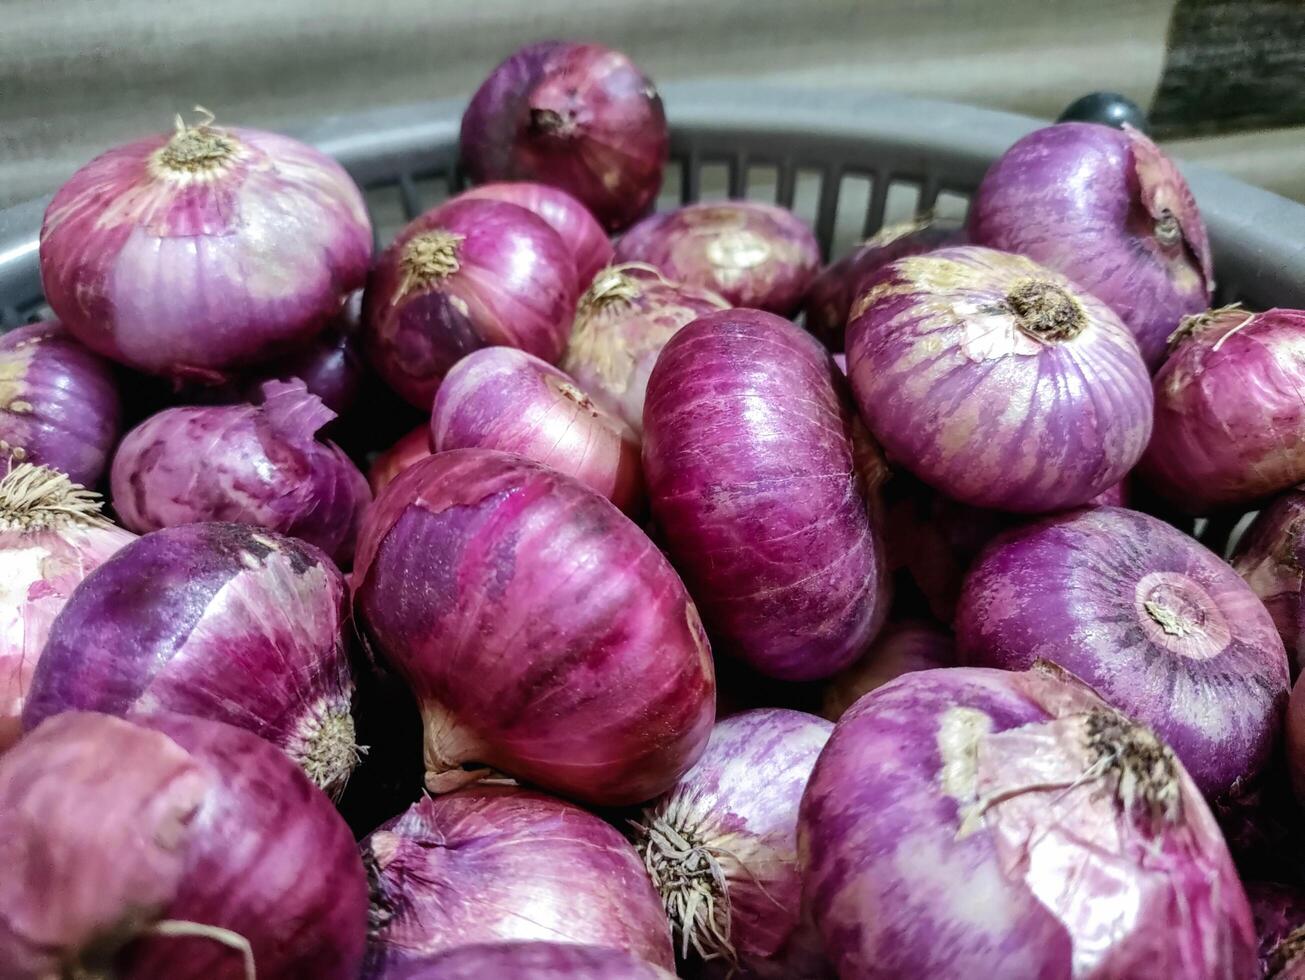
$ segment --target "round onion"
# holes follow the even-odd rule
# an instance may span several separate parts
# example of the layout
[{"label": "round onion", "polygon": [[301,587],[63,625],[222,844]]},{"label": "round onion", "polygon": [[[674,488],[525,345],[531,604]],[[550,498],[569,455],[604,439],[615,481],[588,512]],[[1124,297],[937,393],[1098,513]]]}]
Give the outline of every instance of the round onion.
[{"label": "round onion", "polygon": [[437,452],[461,448],[487,448],[513,453],[538,461],[572,477],[609,499],[627,514],[642,509],[643,491],[638,440],[622,420],[592,402],[567,374],[530,354],[508,347],[491,347],[466,356],[448,373],[435,398],[430,425],[431,444]]},{"label": "round onion", "polygon": [[432,452],[430,445],[430,425],[422,424],[404,436],[374,460],[369,469],[368,478],[373,494],[378,495],[400,473],[416,462],[429,456]]},{"label": "round onion", "polygon": [[650,264],[674,281],[715,291],[735,306],[761,309],[783,315],[795,312],[819,268],[821,250],[810,228],[791,212],[775,205],[746,201],[689,204],[671,212],[650,216],[622,236],[616,244],[615,258],[619,263],[638,262]]},{"label": "round onion", "polygon": [[957,247],[899,260],[863,280],[848,334],[849,375],[863,418],[891,458],[955,500],[977,506],[1019,512],[1055,511],[1083,504],[1119,481],[1137,463],[1151,434],[1152,410],[1150,379],[1133,340],[1112,310],[1059,275],[1023,258],[977,247]]},{"label": "round onion", "polygon": [[1275,624],[1288,654],[1292,678],[1297,677],[1305,663],[1305,617],[1301,614],[1305,590],[1305,492],[1291,489],[1276,499],[1259,513],[1240,539],[1231,563],[1264,604]]},{"label": "round onion", "polygon": [[651,541],[606,499],[560,473],[523,458],[489,450],[467,449],[437,454],[406,469],[378,498],[365,520],[353,577],[355,609],[369,638],[408,681],[424,714],[427,787],[442,792],[478,775],[458,769],[463,762],[479,762],[563,794],[593,803],[619,805],[643,801],[668,788],[700,755],[713,722],[715,683],[710,651],[696,609],[674,571]]},{"label": "round onion", "polygon": [[1283,644],[1262,604],[1231,568],[1194,540],[1154,517],[1108,506],[1060,516],[1008,532],[990,545],[966,577],[954,625],[962,662],[1021,670],[1040,658],[1053,661],[1098,689],[1102,696],[1131,717],[1152,727],[1171,746],[1206,795],[1216,798],[1253,775],[1268,761],[1287,698],[1288,670]]},{"label": "round onion", "polygon": [[473,96],[462,118],[460,145],[463,165],[474,182],[525,178],[562,188],[580,201],[609,229],[620,230],[648,211],[658,193],[669,148],[669,134],[661,101],[651,81],[623,54],[600,45],[547,40],[522,47],[497,66]]},{"label": "round onion", "polygon": [[461,946],[428,958],[420,958],[385,972],[383,980],[561,980],[675,980],[675,975],[657,966],[617,949],[558,942],[511,942]]},{"label": "round onion", "polygon": [[245,728],[283,749],[318,785],[333,793],[340,791],[357,761],[351,705],[353,683],[341,633],[346,611],[344,579],[324,555],[299,541],[246,525],[211,523],[164,529],[131,542],[89,574],[57,616],[32,680],[22,722],[28,732],[49,716],[76,709],[137,716],[171,712],[213,719]]},{"label": "round onion", "polygon": [[543,219],[516,205],[492,200],[454,199],[410,222],[381,256],[370,277],[364,300],[365,339],[373,367],[398,394],[420,409],[428,410],[441,380],[453,364],[472,351],[490,345],[514,346],[554,363],[562,355],[575,307],[577,288],[575,264],[561,238]]},{"label": "round onion", "polygon": [[904,620],[886,625],[869,650],[860,660],[830,680],[824,691],[822,713],[829,720],[836,721],[862,696],[905,674],[918,671],[954,666],[956,662],[954,637],[947,630],[935,624],[920,620]]},{"label": "round onion", "polygon": [[114,508],[127,528],[141,533],[199,521],[232,521],[260,526],[296,537],[322,548],[341,564],[349,564],[361,515],[372,498],[365,477],[336,444],[317,440],[314,434],[336,416],[298,379],[291,382],[265,382],[262,405],[170,408],[151,417],[125,435],[112,463],[111,482]]},{"label": "round onion", "polygon": [[643,458],[653,512],[668,551],[703,613],[714,643],[762,672],[792,681],[827,677],[856,660],[873,638],[887,609],[881,544],[870,522],[869,500],[877,496],[877,475],[870,472],[874,451],[850,404],[845,385],[827,352],[808,333],[776,316],[751,309],[710,313],[681,330],[667,343],[650,377],[645,408]]},{"label": "round onion", "polygon": [[361,844],[373,885],[367,972],[376,977],[388,966],[423,955],[477,943],[542,940],[618,948],[668,970],[674,966],[667,920],[635,850],[609,823],[573,805],[541,794],[510,787],[477,786],[436,798],[424,798],[377,830]]},{"label": "round onion", "polygon": [[372,234],[362,195],[341,166],[313,148],[287,137],[257,130],[214,126],[210,120],[188,129],[179,119],[176,133],[154,136],[110,150],[83,167],[59,189],[46,211],[41,233],[40,262],[45,295],[57,315],[75,336],[94,350],[144,372],[218,381],[231,369],[257,363],[314,335],[338,312],[347,293],[363,285],[372,253]]},{"label": "round onion", "polygon": [[1217,825],[1179,760],[1147,729],[1129,722],[1075,681],[1048,668],[1020,673],[966,667],[911,673],[861,699],[841,718],[814,769],[803,801],[798,825],[807,901],[839,977],[961,979],[979,977],[1244,978],[1255,970],[1255,941],[1249,907]]},{"label": "round onion", "polygon": [[1167,339],[1182,317],[1205,309],[1214,287],[1206,228],[1185,180],[1172,162],[1139,130],[1073,122],[1044,127],[1021,139],[991,166],[976,192],[970,208],[969,233],[974,243],[1025,255],[1061,273],[1115,310],[1137,339],[1146,362],[1154,369],[1163,360]]},{"label": "round onion", "polygon": [[1305,892],[1293,887],[1265,882],[1248,882],[1246,888],[1259,941],[1259,975],[1267,980],[1305,980]]}]

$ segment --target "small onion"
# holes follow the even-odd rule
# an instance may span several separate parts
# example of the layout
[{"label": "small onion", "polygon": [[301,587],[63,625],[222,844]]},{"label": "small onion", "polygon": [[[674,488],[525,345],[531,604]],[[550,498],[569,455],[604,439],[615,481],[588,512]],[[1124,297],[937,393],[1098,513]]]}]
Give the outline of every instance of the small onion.
[{"label": "small onion", "polygon": [[689,204],[671,212],[649,216],[622,236],[616,244],[615,261],[650,263],[675,282],[713,290],[734,306],[756,308],[787,316],[796,310],[819,268],[820,249],[811,229],[791,212],[781,207],[752,201],[733,201]]},{"label": "small onion", "polygon": [[543,219],[516,205],[493,200],[455,199],[411,221],[381,256],[369,279],[363,311],[365,342],[374,368],[399,395],[420,409],[428,410],[443,376],[463,356],[481,347],[495,345],[514,346],[554,363],[561,357],[578,295],[575,264],[563,240]]},{"label": "small onion", "polygon": [[822,713],[825,718],[835,722],[862,696],[905,674],[918,671],[955,666],[956,662],[955,642],[950,632],[935,624],[920,620],[904,620],[886,625],[869,650],[860,660],[831,679],[824,691]]},{"label": "small onion", "polygon": [[1213,817],[1177,757],[1148,730],[1125,719],[1069,676],[1046,667],[1024,673],[958,667],[909,674],[861,699],[839,721],[811,776],[802,804],[799,829],[807,902],[839,976],[865,978],[1159,978],[1228,980],[1254,974],[1255,938],[1246,898]]},{"label": "small onion", "polygon": [[400,473],[416,462],[432,454],[430,443],[430,425],[423,423],[404,436],[388,449],[375,458],[369,469],[368,478],[373,494],[378,495]]},{"label": "small onion", "polygon": [[1214,286],[1207,232],[1189,188],[1176,166],[1145,135],[1128,125],[1120,129],[1088,123],[1068,122],[1042,128],[1021,139],[991,166],[976,192],[970,208],[969,233],[974,243],[1025,255],[1061,273],[1115,310],[1137,339],[1146,363],[1154,369],[1164,357],[1167,338],[1182,318],[1206,308]]},{"label": "small onion", "polygon": [[490,347],[466,356],[447,374],[435,398],[430,425],[430,441],[436,452],[462,448],[485,448],[514,453],[537,461],[573,477],[610,500],[626,513],[636,513],[644,503],[638,439],[622,420],[592,402],[567,374],[530,354],[508,347]]},{"label": "small onion", "polygon": [[47,209],[41,233],[40,264],[46,298],[59,318],[78,339],[99,353],[146,372],[182,378],[221,380],[231,369],[257,363],[313,336],[338,312],[347,293],[362,286],[372,254],[372,232],[361,193],[340,165],[311,147],[287,137],[257,130],[213,126],[211,118],[198,126],[148,138],[110,150],[82,168],[60,188]]},{"label": "small onion", "polygon": [[1292,677],[1297,677],[1305,664],[1305,618],[1301,605],[1305,599],[1305,492],[1294,488],[1281,495],[1259,513],[1242,536],[1232,558],[1232,565],[1264,604],[1277,627],[1289,657]]},{"label": "small onion", "polygon": [[514,787],[475,786],[437,798],[424,798],[371,834],[361,845],[372,882],[371,928],[366,975],[382,977],[387,966],[469,944],[543,940],[618,948],[665,969],[674,968],[668,923],[635,849],[610,824],[570,803]]},{"label": "small onion", "polygon": [[957,645],[963,662],[1019,670],[1045,658],[1074,673],[1122,711],[1152,728],[1170,745],[1206,795],[1218,797],[1258,772],[1270,757],[1287,697],[1288,669],[1283,644],[1262,604],[1231,568],[1198,543],[1155,517],[1107,506],[1059,516],[1009,532],[993,542],[966,577],[956,618]]},{"label": "small onion", "polygon": [[287,752],[324,790],[339,792],[357,761],[351,705],[353,683],[341,632],[347,610],[344,579],[324,555],[299,541],[246,525],[211,523],[164,529],[129,543],[87,576],[56,617],[32,681],[22,719],[28,732],[52,714],[79,709],[140,717],[166,711],[218,720],[252,731]]},{"label": "small onion", "polygon": [[662,103],[651,81],[623,54],[600,45],[545,40],[522,47],[497,66],[473,96],[462,118],[460,144],[463,165],[475,183],[522,178],[560,187],[583,203],[607,229],[620,230],[648,211],[659,191],[670,140]]},{"label": "small onion", "polygon": [[1305,892],[1295,887],[1264,882],[1247,882],[1246,888],[1259,940],[1260,976],[1267,980],[1305,980]]},{"label": "small onion", "polygon": [[618,949],[553,941],[479,944],[461,946],[428,958],[415,959],[385,972],[382,980],[542,980],[675,980],[674,974]]},{"label": "small onion", "polygon": [[1021,512],[1055,511],[1085,503],[1120,480],[1140,458],[1150,436],[1152,419],[1151,381],[1132,337],[1109,308],[1059,275],[1021,257],[975,247],[958,247],[898,260],[864,280],[848,332],[848,372],[863,418],[891,458],[955,500],[981,507]]}]

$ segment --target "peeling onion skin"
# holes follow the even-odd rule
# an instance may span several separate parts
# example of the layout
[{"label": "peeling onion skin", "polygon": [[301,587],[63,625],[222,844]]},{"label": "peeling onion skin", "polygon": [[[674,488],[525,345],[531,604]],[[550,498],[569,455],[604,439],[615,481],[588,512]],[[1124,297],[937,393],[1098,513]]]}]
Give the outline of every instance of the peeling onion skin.
[{"label": "peeling onion skin", "polygon": [[898,260],[865,279],[848,330],[848,373],[863,418],[890,458],[962,504],[1016,512],[1051,512],[1084,504],[1119,481],[1134,466],[1150,439],[1152,420],[1151,380],[1130,333],[1108,307],[1061,276],[1025,258],[967,245]]},{"label": "peeling onion skin", "polygon": [[822,716],[835,723],[860,697],[910,672],[957,666],[954,637],[947,629],[926,620],[903,620],[887,624],[868,651],[859,661],[829,680],[823,695]]},{"label": "peeling onion skin", "polygon": [[718,652],[732,654],[761,672],[784,680],[811,680],[829,676],[853,662],[870,644],[888,609],[882,547],[870,516],[878,494],[877,453],[852,409],[843,378],[824,349],[808,333],[774,315],[754,310],[727,310],[701,317],[670,338],[652,373],[645,402],[643,460],[653,513],[670,557],[700,607]]},{"label": "peeling onion skin", "polygon": [[1247,882],[1246,888],[1259,938],[1260,976],[1268,980],[1305,980],[1305,892],[1290,886],[1265,882]]},{"label": "peeling onion skin", "polygon": [[1205,226],[1188,186],[1171,160],[1145,135],[1129,126],[1119,129],[1095,124],[1071,122],[1041,128],[1018,141],[989,168],[971,203],[968,235],[975,244],[1022,254],[1065,275],[1115,310],[1137,339],[1147,365],[1153,370],[1164,360],[1167,340],[1184,316],[1200,312],[1208,305],[1213,289],[1211,255]]},{"label": "peeling onion skin", "polygon": [[1242,537],[1230,563],[1265,605],[1277,628],[1288,655],[1293,679],[1300,673],[1305,661],[1305,617],[1301,616],[1305,589],[1305,492],[1295,489],[1284,493],[1259,512]]},{"label": "peeling onion skin", "polygon": [[1172,747],[1203,792],[1216,799],[1255,775],[1266,763],[1277,738],[1288,694],[1288,665],[1282,642],[1261,602],[1232,569],[1197,542],[1153,516],[1108,506],[1060,515],[997,537],[971,569],[963,586],[955,626],[962,663],[1020,670],[1041,657],[1074,673],[1122,711],[1150,727]]},{"label": "peeling onion skin", "polygon": [[[74,712],[49,720],[0,761],[0,826],[6,846],[7,872],[0,881],[0,957],[9,979],[27,980],[66,975],[110,975],[121,980],[247,980],[242,954],[215,938],[148,934],[161,920],[223,929],[250,942],[257,976],[287,980],[354,980],[363,959],[368,885],[349,830],[329,802],[281,753],[253,735],[216,722],[168,715],[134,723],[95,713]],[[115,939],[124,945],[110,963]]]},{"label": "peeling onion skin", "polygon": [[1164,976],[1194,980],[1250,977],[1255,966],[1255,939],[1247,901],[1216,823],[1184,769],[1149,732],[1128,723],[1080,684],[1046,669],[1021,673],[973,668],[950,668],[909,674],[863,697],[839,721],[813,772],[802,802],[798,828],[807,902],[840,978],[962,980],[978,976],[1131,980]]},{"label": "peeling onion skin", "polygon": [[404,470],[418,461],[432,455],[430,443],[430,425],[423,423],[408,433],[377,457],[369,467],[368,478],[373,494],[377,495]]},{"label": "peeling onion skin", "polygon": [[547,940],[617,948],[670,971],[674,966],[668,922],[636,851],[613,826],[574,805],[542,794],[507,786],[474,786],[444,796],[424,798],[368,836],[360,846],[372,880],[371,926],[365,977],[388,977],[387,969],[421,957],[472,944]]},{"label": "peeling onion skin", "polygon": [[480,763],[562,795],[601,806],[643,802],[668,788],[702,753],[714,719],[715,675],[706,635],[685,587],[656,546],[607,500],[571,478],[523,458],[490,450],[464,449],[437,454],[408,468],[378,497],[364,524],[353,577],[354,613],[372,644],[409,683],[425,718],[427,786],[438,793],[476,776],[458,769],[464,763]]},{"label": "peeling onion skin", "polygon": [[383,980],[550,980],[675,980],[675,974],[617,949],[559,942],[511,942],[463,946],[386,971]]}]

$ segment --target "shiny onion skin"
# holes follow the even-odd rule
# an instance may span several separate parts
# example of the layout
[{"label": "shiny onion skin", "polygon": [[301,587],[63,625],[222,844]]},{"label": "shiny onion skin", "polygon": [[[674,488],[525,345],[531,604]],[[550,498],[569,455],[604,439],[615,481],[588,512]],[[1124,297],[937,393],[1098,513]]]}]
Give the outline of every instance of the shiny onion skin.
[{"label": "shiny onion skin", "polygon": [[621,230],[647,212],[659,191],[669,150],[669,133],[660,96],[649,79],[623,54],[600,45],[558,41],[543,41],[521,47],[494,69],[473,96],[462,118],[460,142],[463,165],[474,183],[512,179],[534,180],[561,188],[583,203],[608,230]]},{"label": "shiny onion skin", "polygon": [[887,606],[883,551],[869,513],[878,488],[869,469],[874,450],[850,404],[842,378],[827,352],[808,333],[776,316],[756,310],[731,310],[706,315],[681,330],[667,343],[649,379],[644,419],[643,461],[654,517],[672,560],[698,604],[718,651],[735,655],[759,671],[785,680],[811,680],[832,675],[864,653],[882,622]]},{"label": "shiny onion skin", "polygon": [[373,494],[377,495],[404,470],[416,462],[432,454],[430,443],[430,425],[423,423],[405,435],[389,448],[376,457],[369,468],[368,478]]},{"label": "shiny onion skin", "polygon": [[822,715],[834,723],[862,696],[907,673],[955,666],[957,662],[954,637],[945,628],[925,620],[903,620],[886,624],[872,646],[860,660],[829,680],[823,695]]},{"label": "shiny onion skin", "polygon": [[546,940],[617,948],[668,970],[674,966],[668,923],[636,851],[612,825],[572,804],[538,793],[507,786],[472,786],[448,795],[422,799],[362,841],[362,854],[372,882],[371,922],[366,977],[384,977],[388,966],[470,944]]},{"label": "shiny onion skin", "polygon": [[1129,126],[1118,129],[1096,124],[1071,122],[1044,127],[1019,140],[989,168],[971,203],[968,231],[973,243],[1022,254],[1061,273],[1114,309],[1136,338],[1149,368],[1155,369],[1164,358],[1167,340],[1184,316],[1197,313],[1208,305],[1214,285],[1206,228],[1187,184],[1171,160],[1145,135]]},{"label": "shiny onion skin", "polygon": [[22,720],[28,732],[48,717],[69,710],[94,710],[123,716],[173,712],[216,720],[242,727],[278,746],[303,767],[316,784],[336,794],[358,761],[351,707],[353,683],[342,634],[347,611],[344,579],[323,553],[301,542],[243,524],[201,523],[160,530],[127,544],[86,578],[57,616],[33,678]]},{"label": "shiny onion skin", "polygon": [[1226,980],[1253,976],[1256,944],[1248,903],[1217,825],[1189,776],[1171,752],[1148,730],[1127,721],[1082,685],[1048,667],[1020,673],[970,667],[911,673],[863,697],[839,721],[809,780],[798,828],[807,901],[840,978],[970,980],[975,977]]},{"label": "shiny onion skin", "polygon": [[419,409],[428,410],[443,376],[463,356],[486,345],[515,346],[552,363],[560,359],[574,313],[578,289],[574,260],[562,239],[542,218],[516,205],[494,200],[454,199],[410,222],[382,254],[369,278],[363,309],[365,345],[374,368],[397,393]]},{"label": "shiny onion skin", "polygon": [[1061,276],[1022,257],[966,245],[898,260],[865,279],[848,330],[848,373],[864,420],[889,457],[955,500],[980,507],[1019,512],[1054,512],[1085,503],[1120,480],[1133,466],[1147,445],[1152,423],[1151,381],[1132,337],[1108,307]]},{"label": "shiny onion skin", "polygon": [[621,419],[594,403],[566,373],[527,353],[508,347],[484,348],[465,357],[449,372],[436,395],[431,416],[430,441],[436,452],[462,448],[492,449],[524,456],[573,477],[610,500],[626,514],[637,514],[643,507],[644,497],[638,438]]},{"label": "shiny onion skin", "polygon": [[264,383],[262,404],[172,408],[153,415],[125,435],[115,455],[110,479],[114,508],[125,526],[140,533],[201,521],[227,521],[254,525],[302,539],[328,552],[334,561],[347,566],[352,558],[357,530],[371,494],[365,477],[336,444],[316,439],[315,434],[336,416],[297,379]]},{"label": "shiny onion skin", "polygon": [[1293,680],[1305,665],[1305,618],[1301,605],[1305,600],[1305,492],[1293,489],[1282,494],[1260,511],[1241,538],[1231,560],[1233,566],[1263,603],[1275,623],[1288,654]]},{"label": "shiny onion skin", "polygon": [[561,794],[602,806],[643,802],[668,788],[701,754],[714,719],[715,680],[710,651],[697,611],[673,569],[644,533],[605,499],[571,478],[524,458],[489,450],[471,449],[439,453],[402,472],[377,499],[364,522],[353,578],[354,610],[370,642],[408,682],[423,713],[428,788],[444,792],[482,774],[459,769],[463,763],[480,763]]},{"label": "shiny onion skin", "polygon": [[372,231],[361,193],[340,165],[315,149],[288,137],[257,130],[214,126],[209,122],[152,137],[111,149],[82,168],[58,190],[46,211],[40,238],[40,265],[46,299],[67,328],[91,349],[144,372],[182,378],[221,380],[235,369],[260,362],[312,337],[338,312],[347,293],[363,286],[372,252]]},{"label": "shiny onion skin", "polygon": [[1264,882],[1247,882],[1246,889],[1259,939],[1259,954],[1260,976],[1267,980],[1305,980],[1305,892],[1291,886]]},{"label": "shiny onion skin", "polygon": [[795,312],[818,270],[820,261],[819,246],[810,228],[788,210],[774,205],[749,201],[691,203],[673,211],[650,216],[624,234],[616,243],[615,260],[619,263],[639,262],[652,265],[673,281],[714,291],[734,306],[760,309],[786,316]]},{"label": "shiny onion skin", "polygon": [[103,976],[123,980],[243,980],[254,977],[293,980],[354,980],[362,962],[366,930],[367,881],[348,828],[329,802],[281,753],[253,735],[220,723],[176,716],[130,721],[88,712],[71,712],[43,724],[0,760],[0,833],[5,841],[6,873],[0,881],[0,958],[7,980]]},{"label": "shiny onion skin", "polygon": [[428,958],[416,959],[385,972],[381,980],[536,980],[676,980],[674,974],[621,950],[573,943],[536,941],[477,944],[458,947]]},{"label": "shiny onion skin", "polygon": [[1123,712],[1150,727],[1171,746],[1204,793],[1215,799],[1256,774],[1267,762],[1281,724],[1288,688],[1288,665],[1282,642],[1261,602],[1233,570],[1203,546],[1155,517],[1105,506],[1058,516],[1007,533],[991,543],[966,577],[954,626],[962,663],[1019,670],[1039,659],[1051,660],[1082,679]]}]

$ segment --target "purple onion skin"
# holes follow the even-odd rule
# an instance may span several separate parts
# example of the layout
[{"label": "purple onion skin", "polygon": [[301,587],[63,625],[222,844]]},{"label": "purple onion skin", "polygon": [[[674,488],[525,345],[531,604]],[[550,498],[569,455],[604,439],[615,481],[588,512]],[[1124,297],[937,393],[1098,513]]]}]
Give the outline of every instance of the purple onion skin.
[{"label": "purple onion skin", "polygon": [[1246,889],[1259,939],[1259,976],[1269,980],[1305,980],[1305,893],[1296,887],[1266,882],[1247,882]]},{"label": "purple onion skin", "polygon": [[1205,226],[1188,186],[1174,164],[1145,135],[1127,126],[1122,130],[1095,124],[1070,122],[1042,128],[1021,139],[992,165],[978,188],[970,209],[969,234],[973,243],[1022,254],[1061,273],[1114,309],[1137,339],[1147,365],[1154,370],[1164,358],[1167,340],[1184,316],[1201,312],[1209,303],[1213,286],[1211,257]]},{"label": "purple onion skin", "polygon": [[857,662],[831,679],[824,692],[822,711],[823,717],[835,722],[861,697],[907,673],[955,666],[957,662],[954,637],[942,626],[923,620],[904,620],[887,624],[864,656]]},{"label": "purple onion skin", "polygon": [[[1217,825],[1182,766],[1147,732],[1129,724],[1081,685],[1051,673],[952,668],[906,675],[860,699],[839,721],[813,772],[803,799],[798,830],[807,901],[839,977],[948,980],[984,976],[1062,980],[1069,977],[1151,978],[1242,978],[1254,973],[1255,941],[1248,904]],[[1164,764],[1148,771],[1149,762],[1120,762],[1131,747]]]},{"label": "purple onion skin", "polygon": [[[360,191],[338,162],[292,138],[252,129],[200,126],[181,134],[157,135],[110,150],[83,167],[59,189],[45,213],[39,254],[46,299],[69,330],[92,350],[144,372],[220,382],[235,369],[263,361],[312,337],[338,312],[345,295],[363,285],[372,252],[372,231]],[[219,139],[232,148],[229,157],[218,152],[207,168],[203,162],[171,166],[164,162],[169,150],[187,139]]]},{"label": "purple onion skin", "polygon": [[1281,724],[1288,690],[1288,664],[1281,640],[1264,606],[1235,572],[1202,545],[1154,517],[1123,509],[1103,507],[1057,516],[997,537],[971,569],[962,590],[955,626],[962,663],[1019,670],[1045,658],[1072,672],[1126,714],[1148,725],[1173,748],[1204,793],[1216,799],[1256,774],[1268,760]]},{"label": "purple onion skin", "polygon": [[463,781],[462,762],[479,762],[560,794],[603,806],[639,803],[667,789],[702,753],[714,719],[715,678],[708,642],[689,594],[657,547],[608,501],[571,478],[524,458],[489,450],[465,449],[436,454],[402,472],[378,498],[365,521],[353,576],[354,610],[371,642],[409,683],[426,719],[427,786],[438,793]]},{"label": "purple onion skin", "polygon": [[298,379],[291,382],[267,382],[262,405],[170,408],[151,417],[125,435],[112,462],[111,485],[114,508],[125,526],[139,533],[201,521],[222,521],[255,525],[303,540],[328,552],[336,562],[347,566],[352,558],[357,531],[371,494],[366,478],[336,444],[315,439],[315,433],[335,417]]},{"label": "purple onion skin", "polygon": [[560,980],[674,980],[675,974],[617,949],[558,942],[511,942],[461,946],[428,958],[419,959],[386,971],[380,980]]},{"label": "purple onion skin", "polygon": [[[848,333],[848,373],[863,419],[889,456],[929,484],[964,504],[1016,512],[1051,512],[1084,504],[1121,480],[1143,454],[1152,429],[1152,399],[1149,375],[1130,334],[1108,307],[1061,276],[1020,257],[970,245],[898,260],[863,280]],[[1030,299],[1029,287],[1047,290],[1044,297]]]},{"label": "purple onion skin", "polygon": [[659,190],[669,150],[669,134],[662,103],[651,81],[623,54],[600,45],[557,41],[542,41],[522,47],[497,66],[473,96],[462,118],[460,141],[463,165],[474,182],[526,179],[557,186],[581,201],[608,230],[622,230],[649,210]]},{"label": "purple onion skin", "polygon": [[887,608],[882,545],[871,522],[870,501],[877,493],[867,469],[872,447],[851,406],[843,379],[826,351],[808,333],[774,315],[754,310],[731,310],[706,315],[679,331],[666,345],[650,377],[644,415],[643,463],[654,515],[671,558],[702,610],[714,643],[763,673],[791,681],[827,677],[851,663],[866,649],[881,624]]},{"label": "purple onion skin", "polygon": [[0,956],[7,978],[22,980],[67,975],[111,975],[122,980],[246,980],[241,954],[214,938],[149,934],[156,923],[166,921],[220,928],[248,940],[258,976],[288,980],[354,980],[364,953],[368,884],[348,828],[329,802],[283,755],[258,738],[227,725],[179,716],[161,716],[136,724],[103,715],[77,712],[49,720],[0,761],[0,821],[6,846],[7,871],[0,883]]},{"label": "purple onion skin", "polygon": [[471,944],[546,940],[617,948],[667,970],[674,967],[668,922],[636,851],[610,824],[570,803],[513,787],[472,787],[440,797],[424,798],[371,834],[360,846],[373,881],[372,922],[366,976],[383,977],[388,966]]},{"label": "purple onion skin", "polygon": [[1233,566],[1263,603],[1275,623],[1288,655],[1293,679],[1300,673],[1305,661],[1305,617],[1301,616],[1305,583],[1305,492],[1293,489],[1279,496],[1259,513],[1243,535],[1231,560]]},{"label": "purple onion skin", "polygon": [[618,263],[640,262],[652,265],[674,282],[712,290],[734,306],[760,309],[786,316],[796,311],[819,268],[821,250],[810,228],[791,212],[775,205],[746,201],[694,203],[666,213],[651,215],[623,235],[616,244],[615,259]]},{"label": "purple onion skin", "polygon": [[400,439],[376,458],[369,467],[368,480],[374,495],[378,495],[401,472],[416,462],[431,455],[432,451],[430,444],[430,428],[428,424],[421,424]]}]

